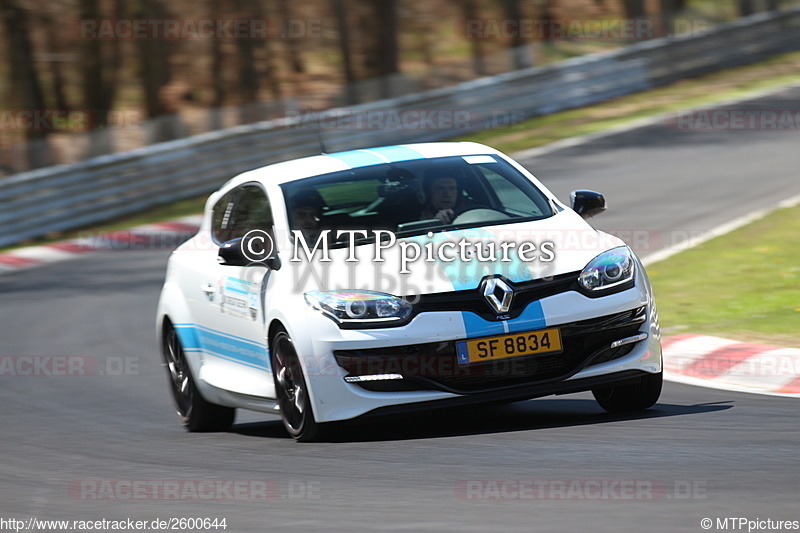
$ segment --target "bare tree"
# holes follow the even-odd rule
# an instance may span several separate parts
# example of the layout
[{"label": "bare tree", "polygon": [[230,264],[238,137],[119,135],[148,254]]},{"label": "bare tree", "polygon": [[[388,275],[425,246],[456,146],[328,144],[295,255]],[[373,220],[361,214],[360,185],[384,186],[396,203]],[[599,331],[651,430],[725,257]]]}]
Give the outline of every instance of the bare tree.
[{"label": "bare tree", "polygon": [[[14,95],[22,108],[33,113],[42,112],[47,108],[39,75],[34,65],[33,50],[28,27],[28,12],[13,0],[0,0],[0,14],[5,31],[11,76],[16,82],[14,86],[16,90]],[[50,131],[46,128],[39,128],[35,124],[25,130],[26,138],[30,144],[28,152],[28,163],[31,168],[45,166],[51,163],[48,159],[47,135]]]},{"label": "bare tree", "polygon": [[[212,103],[212,107],[216,109],[224,105],[226,98],[226,89],[224,77],[224,57],[221,40],[217,38],[211,40],[211,80],[213,96]],[[223,0],[209,2],[211,20],[218,20],[222,17]],[[222,124],[216,121],[211,124],[214,129],[221,128]],[[218,117],[216,113],[212,116]]]},{"label": "bare tree", "polygon": [[540,27],[543,29],[541,37],[544,44],[549,46],[552,45],[553,37],[553,32],[555,17],[552,10],[553,5],[551,0],[542,0],[539,4],[538,22],[541,22]]},{"label": "bare tree", "polygon": [[[175,98],[165,98],[164,94],[172,76],[171,56],[173,51],[173,42],[155,39],[150,37],[136,40],[140,69],[139,76],[142,84],[146,116],[150,119],[155,119],[148,142],[160,142],[173,139],[180,136],[181,129],[174,105]],[[138,19],[148,19],[163,20],[169,18],[169,13],[160,0],[139,0],[135,10],[132,15]]]},{"label": "bare tree", "polygon": [[[260,83],[256,65],[255,47],[253,39],[241,38],[236,40],[239,56],[239,67],[238,92],[242,99],[244,104],[250,104],[258,101]],[[258,9],[258,0],[236,0],[235,3],[237,12],[251,14],[255,16]],[[259,112],[253,113],[250,106],[243,106],[241,112],[241,122],[253,122],[262,118]]]},{"label": "bare tree", "polygon": [[345,0],[331,0],[331,7],[336,21],[338,37],[338,43],[341,59],[342,67],[345,83],[345,100],[348,105],[359,103],[359,96],[355,83],[357,79],[354,70],[353,64],[352,51],[349,36],[349,27]]},{"label": "bare tree", "polygon": [[[623,0],[623,5],[626,18],[630,20],[644,19],[647,15],[645,0]],[[655,35],[638,35],[638,38],[645,39],[653,37]],[[662,2],[668,2],[671,0],[658,0]]]},{"label": "bare tree", "polygon": [[[482,76],[486,74],[485,53],[483,40],[481,35],[471,35],[467,32],[467,39],[469,40],[474,73],[478,76]],[[466,28],[470,27],[471,21],[477,21],[479,18],[479,12],[476,0],[461,0],[459,1],[466,23]]]},{"label": "bare tree", "polygon": [[[90,120],[87,124],[90,129],[104,128],[108,126],[110,113],[116,95],[118,70],[122,61],[120,46],[120,40],[115,38],[110,40],[92,39],[83,39],[80,44],[82,88],[82,104]],[[89,148],[89,155],[99,155],[112,152],[110,136],[97,134],[91,136],[91,144]],[[84,20],[101,18],[102,14],[99,0],[80,0],[80,19]],[[114,18],[124,17],[124,1],[114,0]]]},{"label": "bare tree", "polygon": [[278,0],[277,4],[280,17],[283,20],[286,31],[289,32],[285,37],[287,45],[288,59],[292,73],[302,74],[306,72],[305,64],[302,58],[299,36],[294,35],[294,21],[291,8],[288,0]]},{"label": "bare tree", "polygon": [[510,21],[517,21],[516,26],[517,30],[514,34],[509,44],[513,64],[515,69],[521,69],[531,66],[531,59],[529,54],[525,47],[526,41],[523,34],[521,21],[523,17],[520,2],[520,0],[503,0],[505,15]]},{"label": "bare tree", "polygon": [[756,12],[755,7],[752,0],[738,0],[738,8],[740,17],[744,17],[752,15]]},{"label": "bare tree", "polygon": [[625,15],[627,19],[633,19],[642,18],[646,16],[645,4],[644,0],[623,0],[623,4]]},{"label": "bare tree", "polygon": [[659,0],[659,6],[661,23],[663,27],[663,33],[666,35],[672,35],[674,32],[674,18],[679,8],[678,4],[678,0]]},{"label": "bare tree", "polygon": [[399,44],[398,39],[399,27],[398,4],[397,0],[360,0],[364,13],[362,20],[362,25],[365,34],[369,36],[363,44],[364,69],[368,78],[380,78],[380,97],[385,98],[392,96],[392,75],[399,73]]},{"label": "bare tree", "polygon": [[49,56],[48,59],[52,89],[53,100],[57,109],[62,110],[69,110],[71,107],[68,100],[66,90],[66,81],[61,66],[64,54],[58,53],[65,48],[59,38],[59,28],[53,17],[49,14],[43,14],[39,16],[44,30],[44,43]]}]

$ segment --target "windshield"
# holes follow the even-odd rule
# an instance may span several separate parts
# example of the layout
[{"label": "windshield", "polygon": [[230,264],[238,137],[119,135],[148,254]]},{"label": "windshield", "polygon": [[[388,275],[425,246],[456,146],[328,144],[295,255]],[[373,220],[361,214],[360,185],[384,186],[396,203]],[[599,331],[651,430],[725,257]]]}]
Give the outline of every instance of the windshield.
[{"label": "windshield", "polygon": [[331,245],[346,243],[336,241],[336,230],[390,230],[400,237],[471,227],[505,224],[545,218],[554,214],[552,205],[535,185],[506,161],[494,155],[473,155],[416,160],[364,167],[307,178],[282,185],[291,227],[312,235],[330,228]]}]

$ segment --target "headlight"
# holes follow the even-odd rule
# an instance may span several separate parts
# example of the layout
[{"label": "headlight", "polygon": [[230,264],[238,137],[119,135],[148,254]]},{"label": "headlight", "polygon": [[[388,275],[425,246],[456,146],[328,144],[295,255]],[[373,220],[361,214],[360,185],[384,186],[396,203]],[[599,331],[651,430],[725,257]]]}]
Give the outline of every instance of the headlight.
[{"label": "headlight", "polygon": [[590,291],[598,291],[618,286],[633,280],[635,269],[632,253],[626,245],[605,252],[594,258],[583,270],[579,276],[578,281],[583,288]]},{"label": "headlight", "polygon": [[336,290],[334,291],[312,291],[304,294],[306,302],[313,308],[321,312],[339,324],[390,325],[394,322],[401,322],[408,318],[412,310],[412,305],[407,301],[389,294],[371,291],[352,291]]}]

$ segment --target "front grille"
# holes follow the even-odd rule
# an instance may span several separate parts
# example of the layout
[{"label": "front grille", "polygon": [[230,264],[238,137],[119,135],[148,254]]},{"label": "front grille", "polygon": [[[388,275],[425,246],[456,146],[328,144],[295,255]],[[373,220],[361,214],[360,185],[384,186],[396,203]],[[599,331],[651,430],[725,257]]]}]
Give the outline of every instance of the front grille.
[{"label": "front grille", "polygon": [[355,350],[338,350],[334,352],[338,364],[351,375],[400,374],[405,378],[391,383],[378,381],[359,383],[363,388],[374,391],[417,390],[440,390],[459,393],[473,393],[531,383],[540,383],[564,379],[589,365],[612,360],[627,354],[633,349],[633,344],[611,349],[611,342],[637,334],[641,324],[645,319],[645,308],[641,307],[612,315],[561,325],[563,352],[502,359],[483,363],[459,365],[456,356],[455,341]]},{"label": "front grille", "polygon": [[[414,307],[414,315],[425,312],[446,311],[461,311],[472,312],[486,320],[494,321],[498,319],[496,314],[477,287],[473,289],[441,293],[425,294],[417,297]],[[570,290],[577,290],[577,283],[578,271],[548,278],[514,283],[507,281],[508,285],[514,288],[514,293],[511,306],[506,316],[512,319],[520,315],[529,303],[541,299]]]}]

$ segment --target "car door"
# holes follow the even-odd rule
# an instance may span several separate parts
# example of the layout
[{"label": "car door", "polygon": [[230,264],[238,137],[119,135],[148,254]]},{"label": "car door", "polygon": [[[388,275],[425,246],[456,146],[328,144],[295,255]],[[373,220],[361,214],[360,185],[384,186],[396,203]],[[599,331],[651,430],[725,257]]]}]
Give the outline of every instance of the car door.
[{"label": "car door", "polygon": [[252,230],[261,230],[273,235],[273,222],[269,200],[263,188],[259,184],[249,183],[229,191],[214,205],[211,227],[214,253],[205,257],[205,261],[214,261],[202,268],[203,276],[200,280],[200,289],[205,296],[197,314],[197,336],[204,355],[200,378],[217,387],[247,395],[274,398],[275,391],[266,339],[264,312],[265,295],[272,271],[259,262],[244,266],[225,265],[219,262],[217,253],[223,243],[243,237]]}]

